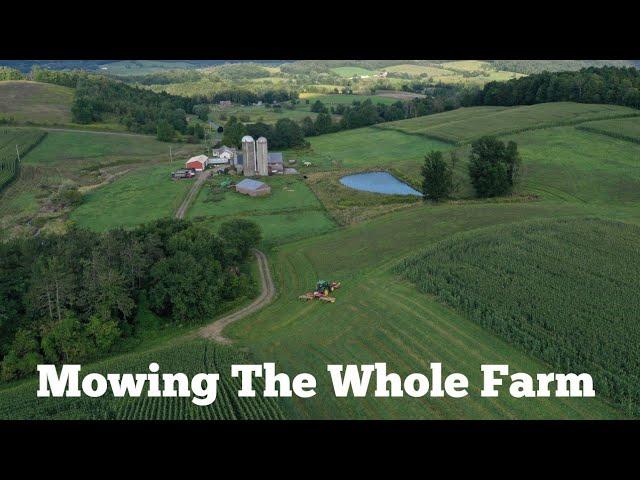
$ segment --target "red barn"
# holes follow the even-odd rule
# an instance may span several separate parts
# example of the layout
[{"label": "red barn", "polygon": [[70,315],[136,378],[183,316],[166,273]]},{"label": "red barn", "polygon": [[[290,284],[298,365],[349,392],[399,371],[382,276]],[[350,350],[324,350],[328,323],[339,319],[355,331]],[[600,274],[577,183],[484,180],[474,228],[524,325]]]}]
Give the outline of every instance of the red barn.
[{"label": "red barn", "polygon": [[208,157],[205,155],[199,155],[194,157],[193,157],[186,161],[185,168],[190,169],[194,169],[199,172],[204,170],[207,165]]}]

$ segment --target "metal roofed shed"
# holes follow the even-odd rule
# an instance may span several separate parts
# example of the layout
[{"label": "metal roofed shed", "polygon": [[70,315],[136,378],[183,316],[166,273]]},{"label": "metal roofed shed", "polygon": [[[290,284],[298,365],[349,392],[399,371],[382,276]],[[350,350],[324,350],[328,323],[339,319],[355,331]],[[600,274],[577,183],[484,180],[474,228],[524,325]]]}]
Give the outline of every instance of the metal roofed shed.
[{"label": "metal roofed shed", "polygon": [[260,196],[269,195],[271,192],[271,187],[265,183],[255,180],[249,179],[245,179],[236,184],[236,191],[242,194],[245,194],[253,197]]}]

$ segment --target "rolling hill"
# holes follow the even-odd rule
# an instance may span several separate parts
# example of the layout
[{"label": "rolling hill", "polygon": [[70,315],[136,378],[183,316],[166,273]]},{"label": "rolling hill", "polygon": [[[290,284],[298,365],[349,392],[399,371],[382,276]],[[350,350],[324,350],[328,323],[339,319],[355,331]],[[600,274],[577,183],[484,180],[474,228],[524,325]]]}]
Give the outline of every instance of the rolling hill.
[{"label": "rolling hill", "polygon": [[20,80],[16,81],[0,81],[0,118],[12,118],[19,122],[28,122],[40,124],[66,124],[71,122],[71,105],[73,101],[73,89],[66,87],[45,83]]}]

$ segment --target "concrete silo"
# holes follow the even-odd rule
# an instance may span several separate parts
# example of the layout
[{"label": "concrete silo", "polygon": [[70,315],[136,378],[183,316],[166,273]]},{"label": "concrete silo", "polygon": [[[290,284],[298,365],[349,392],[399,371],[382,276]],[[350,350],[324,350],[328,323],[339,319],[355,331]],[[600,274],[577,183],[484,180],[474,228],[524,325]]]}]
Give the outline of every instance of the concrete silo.
[{"label": "concrete silo", "polygon": [[264,176],[268,176],[268,148],[267,139],[264,137],[259,137],[256,143],[256,161],[257,171],[258,175]]},{"label": "concrete silo", "polygon": [[245,176],[252,176],[256,175],[256,153],[255,142],[252,137],[247,135],[242,138],[243,167],[243,171]]}]

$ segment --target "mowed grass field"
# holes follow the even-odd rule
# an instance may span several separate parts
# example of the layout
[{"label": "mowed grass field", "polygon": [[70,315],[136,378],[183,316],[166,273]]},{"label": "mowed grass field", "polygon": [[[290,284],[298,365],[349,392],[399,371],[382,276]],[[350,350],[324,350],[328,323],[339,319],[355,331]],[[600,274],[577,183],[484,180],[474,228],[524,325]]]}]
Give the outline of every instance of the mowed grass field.
[{"label": "mowed grass field", "polygon": [[71,106],[73,99],[73,89],[67,87],[44,83],[21,80],[17,81],[0,81],[0,118],[12,118],[18,122],[29,122],[41,124],[65,124],[71,122]]},{"label": "mowed grass field", "polygon": [[[263,197],[251,197],[238,193],[233,189],[229,189],[219,201],[208,201],[212,184],[219,184],[219,178],[214,178],[204,185],[188,212],[187,217],[193,219],[216,232],[221,223],[232,218],[242,218],[254,221],[261,227],[264,241],[269,245],[316,235],[335,228],[335,224],[327,215],[322,205],[308,186],[298,176],[289,175],[285,176],[274,176],[261,179],[270,185],[272,190],[270,195]],[[234,179],[241,182],[242,176]]]},{"label": "mowed grass field", "polygon": [[[617,418],[621,414],[599,399],[514,399],[505,391],[496,399],[480,398],[481,377],[480,365],[487,363],[507,363],[512,371],[539,372],[553,371],[433,298],[418,292],[415,287],[394,275],[391,269],[401,257],[458,232],[486,226],[515,223],[525,219],[582,215],[585,211],[581,205],[519,204],[424,206],[405,210],[318,237],[279,247],[271,256],[278,294],[277,300],[263,310],[228,327],[225,332],[252,351],[257,361],[277,361],[280,369],[289,372],[313,372],[318,378],[318,395],[310,399],[284,400],[282,407],[290,418],[484,418]],[[445,372],[464,372],[471,381],[470,396],[462,399],[402,398],[386,399],[373,397],[371,389],[367,398],[336,398],[333,394],[326,369],[326,364],[355,364],[387,362],[389,369],[405,375],[416,371],[427,372],[429,362],[443,362]],[[319,302],[302,302],[296,297],[312,288],[318,278],[341,280],[344,286],[336,292],[337,302],[330,305]]]},{"label": "mowed grass field", "polygon": [[579,126],[578,128],[585,131],[596,133],[634,142],[640,143],[640,117],[633,117],[631,118],[624,118],[598,121],[585,123]]},{"label": "mowed grass field", "polygon": [[484,135],[501,135],[534,129],[565,125],[573,125],[590,121],[629,116],[638,116],[640,112],[631,108],[612,105],[580,104],[569,102],[552,103],[504,108],[478,107],[466,110],[457,110],[440,114],[386,123],[375,126],[375,128],[399,130],[406,133],[426,135],[442,141],[458,144],[467,143]]},{"label": "mowed grass field", "polygon": [[640,200],[640,144],[580,130],[574,127],[560,127],[530,131],[504,137],[505,141],[511,140],[516,141],[523,161],[521,180],[518,190],[523,193],[535,193],[547,199],[605,205],[619,205],[636,206]]},{"label": "mowed grass field", "polygon": [[286,158],[294,158],[298,160],[298,164],[307,161],[312,163],[312,167],[307,167],[308,171],[345,168],[371,168],[379,166],[394,166],[398,168],[405,166],[415,166],[420,163],[426,153],[431,150],[447,150],[452,149],[453,145],[432,138],[409,135],[403,132],[371,127],[307,138],[311,145],[309,150],[286,152]]}]

